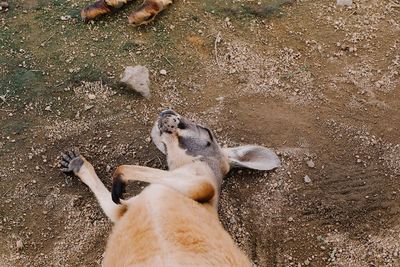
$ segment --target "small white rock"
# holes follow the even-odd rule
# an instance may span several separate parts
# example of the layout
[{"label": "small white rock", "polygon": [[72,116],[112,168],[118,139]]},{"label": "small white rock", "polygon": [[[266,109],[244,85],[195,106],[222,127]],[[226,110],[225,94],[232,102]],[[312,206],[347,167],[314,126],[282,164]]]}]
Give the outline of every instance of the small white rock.
[{"label": "small white rock", "polygon": [[16,247],[18,250],[22,249],[24,245],[23,244],[22,240],[17,240],[16,243]]},{"label": "small white rock", "polygon": [[337,5],[344,6],[351,6],[352,4],[352,0],[337,0]]},{"label": "small white rock", "polygon": [[315,166],[315,162],[314,164],[313,160],[309,160],[306,162],[308,167],[310,168],[314,168]]},{"label": "small white rock", "polygon": [[91,100],[93,100],[97,97],[96,96],[95,94],[90,94],[92,93],[88,94],[88,98]]},{"label": "small white rock", "polygon": [[305,176],[304,177],[304,182],[307,183],[311,183],[312,181],[308,175],[307,175]]},{"label": "small white rock", "polygon": [[85,111],[87,111],[93,108],[95,106],[93,105],[85,105],[84,108]]},{"label": "small white rock", "polygon": [[165,69],[161,69],[163,70],[160,70],[160,74],[163,75],[167,75],[167,71]]},{"label": "small white rock", "polygon": [[0,7],[5,9],[9,7],[9,6],[8,2],[4,1],[0,1]]},{"label": "small white rock", "polygon": [[63,21],[65,21],[71,19],[71,16],[69,15],[64,15],[66,16],[62,16],[59,18]]}]

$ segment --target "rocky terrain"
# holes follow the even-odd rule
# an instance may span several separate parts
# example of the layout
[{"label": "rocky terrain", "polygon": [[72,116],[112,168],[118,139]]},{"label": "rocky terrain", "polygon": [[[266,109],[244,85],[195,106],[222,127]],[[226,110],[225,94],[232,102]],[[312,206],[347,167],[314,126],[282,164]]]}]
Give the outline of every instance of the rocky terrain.
[{"label": "rocky terrain", "polygon": [[[295,1],[261,0],[225,0],[177,1],[151,24],[135,28],[128,25],[127,15],[141,3],[136,2],[114,14],[90,23],[82,23],[78,11],[88,3],[71,0],[16,0],[0,7],[0,225],[0,266],[100,266],[106,240],[112,226],[101,210],[91,192],[76,178],[63,175],[57,168],[57,159],[61,151],[75,147],[91,161],[103,182],[109,187],[111,173],[119,164],[137,164],[166,169],[164,158],[151,142],[149,135],[152,124],[159,111],[169,107],[212,128],[222,145],[260,144],[274,149],[282,159],[283,167],[268,173],[245,170],[233,170],[224,181],[219,212],[223,225],[257,266],[400,266],[400,57],[400,2],[396,0],[354,0],[351,6],[338,6],[334,0],[299,0]],[[151,96],[145,98],[118,82],[125,66],[145,65],[149,70]],[[127,191],[133,195],[139,193],[145,185],[132,182]]]}]

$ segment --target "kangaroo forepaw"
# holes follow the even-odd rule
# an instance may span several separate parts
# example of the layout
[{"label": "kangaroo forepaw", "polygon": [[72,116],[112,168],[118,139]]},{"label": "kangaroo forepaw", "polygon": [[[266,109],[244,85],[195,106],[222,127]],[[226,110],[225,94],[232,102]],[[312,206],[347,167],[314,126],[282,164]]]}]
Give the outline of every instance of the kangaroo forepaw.
[{"label": "kangaroo forepaw", "polygon": [[80,155],[78,151],[77,151],[71,150],[73,151],[68,151],[64,153],[61,153],[61,159],[59,163],[60,163],[61,167],[61,171],[68,173],[72,172],[75,174],[77,174],[83,165],[84,164],[84,160],[82,156]]}]

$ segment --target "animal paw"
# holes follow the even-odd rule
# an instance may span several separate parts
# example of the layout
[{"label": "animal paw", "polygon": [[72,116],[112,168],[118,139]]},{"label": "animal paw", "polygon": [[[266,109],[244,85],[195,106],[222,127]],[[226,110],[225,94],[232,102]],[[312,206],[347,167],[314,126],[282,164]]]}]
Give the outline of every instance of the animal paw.
[{"label": "animal paw", "polygon": [[62,172],[67,173],[74,172],[72,173],[77,174],[83,165],[84,163],[84,158],[76,151],[72,150],[64,153],[61,153],[61,159],[59,163],[60,163]]}]

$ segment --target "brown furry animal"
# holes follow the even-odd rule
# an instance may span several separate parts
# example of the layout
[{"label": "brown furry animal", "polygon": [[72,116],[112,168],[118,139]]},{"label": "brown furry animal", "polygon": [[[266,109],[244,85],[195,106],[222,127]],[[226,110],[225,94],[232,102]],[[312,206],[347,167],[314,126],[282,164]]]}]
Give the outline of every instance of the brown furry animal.
[{"label": "brown furry animal", "polygon": [[[244,146],[233,148],[220,148],[211,130],[195,123],[170,110],[165,110],[157,119],[151,133],[153,142],[167,157],[169,171],[140,166],[123,165],[118,167],[113,175],[112,194],[108,191],[96,174],[91,164],[83,157],[74,152],[63,154],[60,163],[64,172],[73,172],[92,190],[105,213],[115,224],[107,243],[103,266],[172,266],[176,267],[235,266],[240,267],[251,266],[249,259],[239,249],[219,221],[217,210],[220,189],[223,177],[227,174],[231,167],[244,167],[261,170],[270,170],[280,166],[280,162],[275,153],[268,149],[257,146]],[[127,200],[122,199],[125,184],[129,179],[150,183],[140,194]]]},{"label": "brown furry animal", "polygon": [[[137,26],[142,24],[146,24],[150,22],[162,11],[167,8],[168,5],[172,4],[172,0],[144,0],[144,2],[133,12],[129,15],[128,19],[129,23]],[[128,0],[99,0],[92,4],[81,10],[81,15],[82,19],[86,21],[94,19],[105,14],[110,13],[118,9],[124,5],[128,3]]]}]

